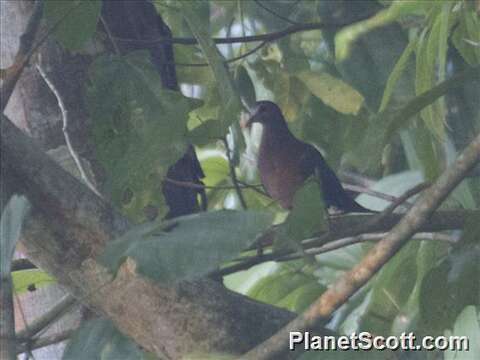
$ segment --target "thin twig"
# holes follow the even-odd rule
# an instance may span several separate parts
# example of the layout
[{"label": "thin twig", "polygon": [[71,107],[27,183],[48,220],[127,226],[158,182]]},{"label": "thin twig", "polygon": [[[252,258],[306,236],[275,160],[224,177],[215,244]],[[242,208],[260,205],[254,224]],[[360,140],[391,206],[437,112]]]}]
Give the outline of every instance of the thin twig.
[{"label": "thin twig", "polygon": [[373,190],[363,186],[342,183],[342,186],[347,190],[353,191],[354,192],[363,193],[377,198],[391,202],[394,202],[397,198],[398,197],[381,192]]},{"label": "thin twig", "polygon": [[42,338],[37,338],[33,339],[25,344],[18,346],[16,351],[17,355],[34,350],[62,342],[68,339],[72,336],[74,332],[78,330],[78,327],[73,329],[67,330],[54,335],[46,336]]},{"label": "thin twig", "polygon": [[[274,41],[289,35],[299,32],[322,29],[335,29],[350,25],[354,22],[351,21],[343,21],[345,22],[325,23],[306,23],[291,26],[279,31],[265,34],[235,37],[217,38],[211,39],[217,44],[242,43],[264,41]],[[149,44],[162,43],[171,43],[183,45],[196,45],[198,42],[196,38],[188,38],[184,37],[168,38],[164,37],[155,39],[145,39],[141,40],[129,38],[115,37],[117,39],[127,42],[140,42]],[[354,20],[357,21],[361,21],[367,19],[373,14],[367,13]]]},{"label": "thin twig", "polygon": [[106,21],[104,17],[105,16],[100,16],[100,20],[107,35],[113,47],[114,51],[117,55],[121,55],[121,52],[119,47],[111,32],[107,22]]},{"label": "thin twig", "polygon": [[67,295],[51,309],[33,322],[29,324],[28,328],[25,329],[18,332],[16,336],[20,339],[24,339],[31,338],[48,328],[52,324],[64,315],[71,309],[71,307],[77,303],[76,299],[72,295]]},{"label": "thin twig", "polygon": [[[240,180],[238,180],[238,183],[248,189],[251,189],[256,192],[267,198],[271,199],[271,197],[263,190],[264,188],[262,184],[249,184],[244,182]],[[276,202],[275,200],[274,202]]]},{"label": "thin twig", "polygon": [[13,272],[18,271],[26,270],[37,269],[37,268],[29,259],[25,258],[21,258],[13,260],[12,265],[11,271]]},{"label": "thin twig", "polygon": [[272,9],[261,3],[260,0],[254,0],[255,4],[259,6],[259,7],[263,9],[267,12],[280,19],[290,24],[295,25],[299,25],[301,24],[297,22],[289,19],[289,18],[282,16],[284,15],[279,14]]},{"label": "thin twig", "polygon": [[382,240],[378,242],[354,268],[342,276],[330,287],[303,313],[294,320],[285,326],[270,338],[245,354],[242,358],[260,360],[279,358],[287,351],[289,332],[293,330],[302,332],[325,323],[331,317],[332,313],[347,301],[351,296],[371,279],[408,241],[423,225],[457,185],[464,179],[466,175],[480,160],[480,133],[465,149],[452,165],[437,179],[435,183],[426,190],[402,219]]},{"label": "thin twig", "polygon": [[340,169],[339,172],[340,177],[348,183],[361,186],[365,188],[369,188],[373,186],[377,181],[377,179],[375,179],[365,176],[367,175],[357,173],[349,170],[344,169]]},{"label": "thin twig", "polygon": [[[231,33],[233,25],[235,21],[235,16],[232,16],[232,18],[227,26],[226,38],[227,37],[231,37]],[[233,54],[233,44],[229,44],[228,49],[229,56],[232,56]]]},{"label": "thin twig", "polygon": [[236,175],[235,166],[234,167],[231,151],[228,142],[227,138],[222,138],[223,141],[226,149],[226,153],[229,165],[230,172],[230,176],[240,203],[243,209],[245,210],[247,209],[247,205],[245,200]]},{"label": "thin twig", "polygon": [[63,125],[62,129],[67,147],[74,161],[83,181],[89,188],[92,191],[98,196],[102,198],[102,196],[88,177],[80,158],[74,148],[71,141],[69,133],[69,114],[62,97],[60,93],[57,89],[53,83],[48,77],[46,73],[38,63],[36,67],[38,71],[44,80],[47,85],[55,96],[57,100],[61,113],[62,117]]},{"label": "thin twig", "polygon": [[[232,58],[228,59],[224,61],[225,64],[229,64],[245,58],[253,54],[262,48],[267,44],[268,44],[268,41],[263,41],[258,45],[244,53]],[[183,63],[173,62],[169,64],[184,67],[205,67],[210,65],[207,63]]]},{"label": "thin twig", "polygon": [[432,184],[429,182],[424,182],[419,184],[408,190],[394,201],[380,213],[374,217],[371,221],[366,223],[366,231],[370,230],[369,229],[377,227],[380,224],[395,211],[396,207],[397,208],[410,198],[415,195],[428,188]]},{"label": "thin twig", "polygon": [[[223,185],[214,185],[212,186],[200,184],[188,181],[184,181],[176,180],[169,178],[165,178],[164,181],[183,187],[203,190],[202,189],[226,190],[235,190],[236,188],[235,186]],[[267,195],[257,188],[263,186],[259,184],[248,184],[237,180],[237,181],[242,189],[250,189],[259,191],[262,194]]]},{"label": "thin twig", "polygon": [[[19,297],[18,294],[15,294],[15,298],[17,305],[18,310],[19,308],[20,315],[22,320],[25,325],[25,329],[28,330],[29,328],[28,322],[26,317],[25,314],[24,309],[21,302]],[[35,358],[30,348],[25,351],[26,354],[25,359],[30,359],[35,360]],[[16,347],[17,349],[20,344],[22,339],[16,338]]]},{"label": "thin twig", "polygon": [[[388,233],[368,233],[336,240],[317,248],[312,248],[305,250],[305,253],[309,255],[318,255],[332,251],[355,244],[374,241],[377,242],[383,239]],[[446,242],[452,245],[458,243],[458,238],[449,235],[438,233],[433,233],[429,232],[425,233],[421,232],[414,235],[411,239],[416,240],[439,241]],[[274,261],[280,262],[293,260],[303,258],[303,254],[298,253],[280,257]]]}]

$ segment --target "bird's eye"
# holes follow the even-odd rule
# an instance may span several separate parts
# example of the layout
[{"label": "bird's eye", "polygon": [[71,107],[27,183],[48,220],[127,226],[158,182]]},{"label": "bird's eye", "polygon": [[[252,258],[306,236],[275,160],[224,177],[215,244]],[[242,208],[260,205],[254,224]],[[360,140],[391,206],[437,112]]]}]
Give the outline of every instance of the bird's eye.
[{"label": "bird's eye", "polygon": [[258,110],[260,113],[266,112],[265,111],[265,106],[260,106]]}]

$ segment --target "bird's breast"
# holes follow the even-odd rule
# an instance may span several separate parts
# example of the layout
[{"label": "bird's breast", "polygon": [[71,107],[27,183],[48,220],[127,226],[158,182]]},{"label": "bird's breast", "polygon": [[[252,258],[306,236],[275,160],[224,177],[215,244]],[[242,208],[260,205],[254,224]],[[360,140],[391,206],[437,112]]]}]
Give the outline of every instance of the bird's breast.
[{"label": "bird's breast", "polygon": [[275,149],[262,147],[260,151],[258,159],[258,165],[260,177],[263,184],[268,193],[273,199],[278,201],[281,206],[289,209],[292,205],[295,193],[305,180],[299,165],[299,161],[298,157],[293,149],[276,149],[275,154],[269,153]]}]

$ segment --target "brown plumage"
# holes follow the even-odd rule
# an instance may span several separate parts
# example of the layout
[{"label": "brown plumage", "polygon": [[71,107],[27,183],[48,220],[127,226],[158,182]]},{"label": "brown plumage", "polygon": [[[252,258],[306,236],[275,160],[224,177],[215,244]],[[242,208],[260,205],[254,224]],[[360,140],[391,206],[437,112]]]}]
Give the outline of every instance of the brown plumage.
[{"label": "brown plumage", "polygon": [[247,123],[248,127],[254,122],[262,123],[263,129],[258,156],[258,167],[261,180],[266,190],[271,197],[279,202],[281,206],[287,209],[291,208],[295,192],[300,188],[306,179],[315,173],[319,175],[321,182],[321,188],[325,203],[328,208],[334,207],[337,211],[346,212],[372,212],[354,201],[344,189],[336,175],[326,162],[318,150],[313,146],[297,139],[290,131],[280,109],[275,103],[268,101],[258,101],[252,115]]}]

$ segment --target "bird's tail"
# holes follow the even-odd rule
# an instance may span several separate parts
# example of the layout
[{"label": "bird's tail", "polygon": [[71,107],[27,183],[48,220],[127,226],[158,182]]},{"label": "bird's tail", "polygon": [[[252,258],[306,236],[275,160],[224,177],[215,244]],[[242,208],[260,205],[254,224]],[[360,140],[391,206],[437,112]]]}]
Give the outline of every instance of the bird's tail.
[{"label": "bird's tail", "polygon": [[349,212],[364,213],[375,213],[376,211],[371,210],[362,206],[356,202],[344,188],[334,172],[324,161],[321,157],[323,164],[317,171],[321,181],[321,185],[327,207],[333,206],[342,212],[349,213]]}]

